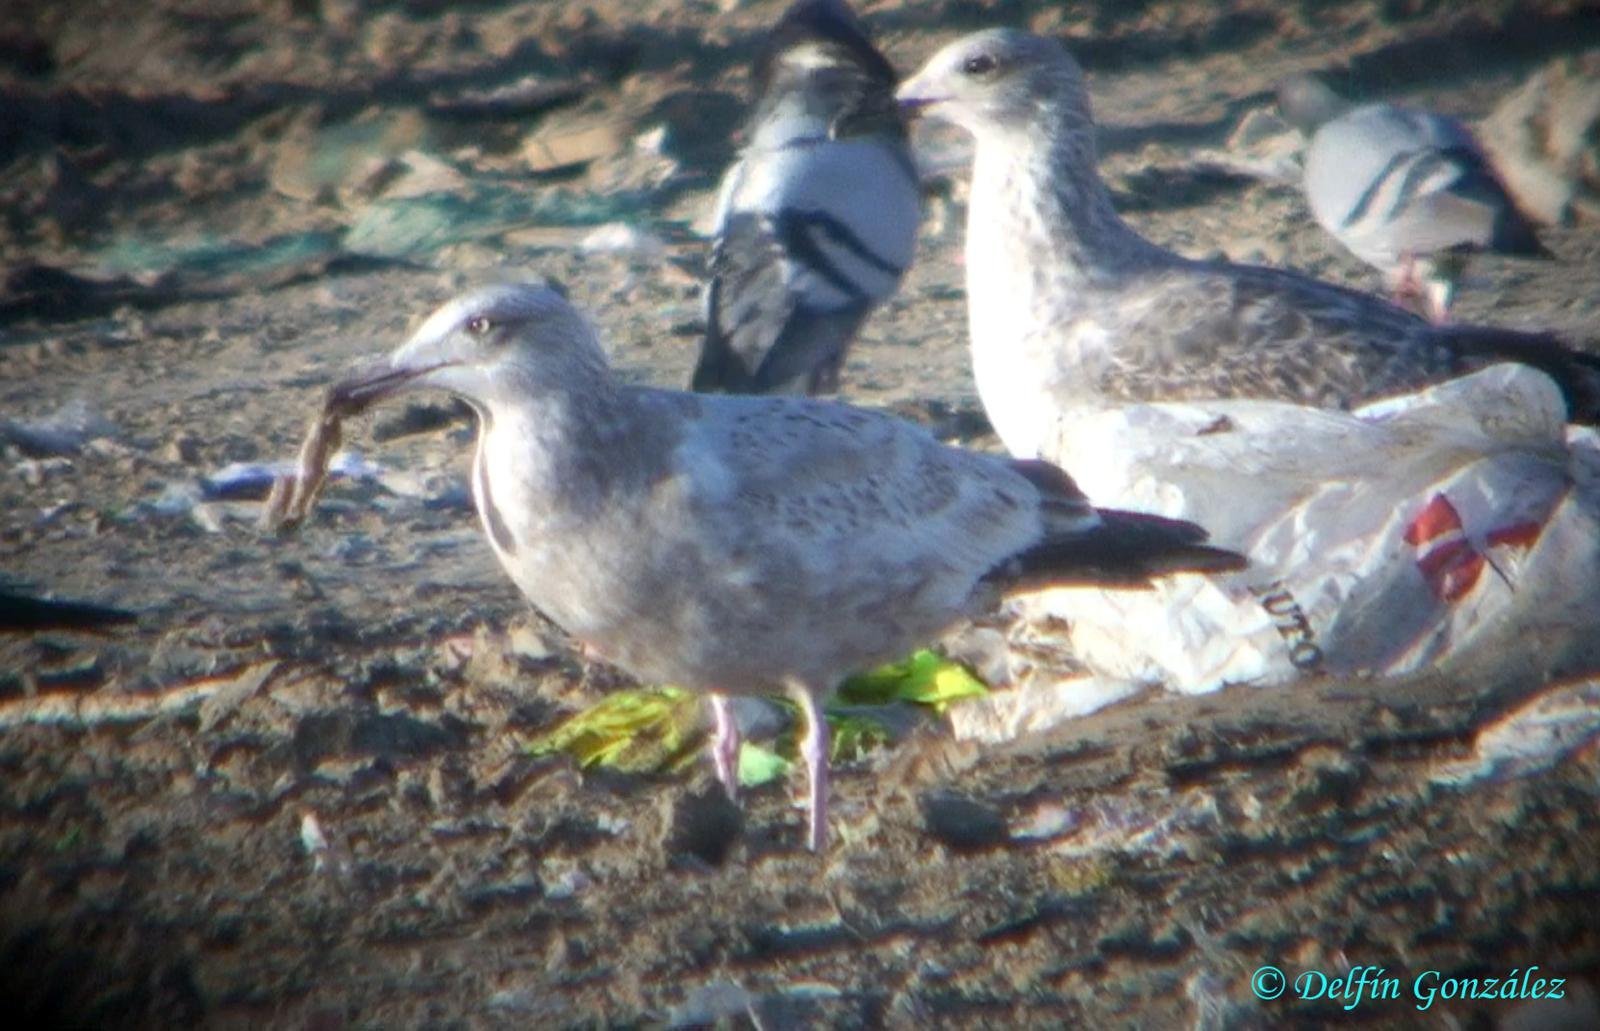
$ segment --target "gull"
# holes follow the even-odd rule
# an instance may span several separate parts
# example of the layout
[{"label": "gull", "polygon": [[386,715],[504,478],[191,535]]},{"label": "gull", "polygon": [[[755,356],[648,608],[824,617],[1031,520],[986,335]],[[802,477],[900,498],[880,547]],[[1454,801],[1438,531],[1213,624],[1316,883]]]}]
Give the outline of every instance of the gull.
[{"label": "gull", "polygon": [[705,395],[625,385],[613,376],[589,321],[549,284],[483,286],[445,303],[393,354],[331,388],[325,411],[343,416],[402,393],[433,388],[455,395],[472,407],[480,424],[471,474],[472,493],[488,540],[505,571],[534,606],[566,632],[639,680],[711,691],[718,718],[713,754],[718,777],[732,794],[739,737],[720,696],[787,692],[800,704],[807,725],[801,749],[810,779],[808,843],[816,851],[827,846],[828,735],[820,704],[845,675],[904,654],[1012,592],[1054,584],[1147,585],[1151,578],[1179,572],[1238,569],[1242,557],[1201,543],[1206,533],[1192,523],[1093,507],[1060,468],[947,447],[913,424],[882,414],[812,398]]},{"label": "gull", "polygon": [[1314,76],[1302,75],[1285,80],[1278,88],[1278,105],[1285,118],[1310,136],[1304,163],[1304,191],[1315,220],[1356,257],[1383,273],[1397,301],[1419,301],[1432,321],[1444,322],[1468,253],[1483,251],[1530,257],[1550,257],[1531,222],[1518,208],[1468,127],[1454,117],[1382,102],[1354,106]]},{"label": "gull", "polygon": [[939,51],[897,92],[904,107],[950,121],[970,131],[976,143],[965,247],[970,340],[975,380],[986,411],[1010,453],[1037,457],[1062,413],[1076,407],[1096,409],[1131,402],[1256,397],[1340,410],[1422,386],[1495,361],[1514,360],[1537,366],[1559,380],[1575,418],[1592,419],[1600,409],[1600,359],[1566,349],[1554,336],[1489,327],[1437,326],[1380,298],[1336,286],[1293,271],[1185,258],[1144,239],[1117,214],[1096,168],[1095,130],[1082,71],[1057,41],[1001,28],[964,37]]},{"label": "gull", "polygon": [[866,316],[895,292],[913,256],[920,219],[920,191],[903,121],[894,98],[896,72],[866,37],[857,17],[842,0],[803,0],[789,8],[772,33],[754,70],[761,96],[747,127],[748,143],[721,183],[705,304],[707,328],[691,389],[745,393],[793,392],[822,393],[836,391],[845,354]]}]

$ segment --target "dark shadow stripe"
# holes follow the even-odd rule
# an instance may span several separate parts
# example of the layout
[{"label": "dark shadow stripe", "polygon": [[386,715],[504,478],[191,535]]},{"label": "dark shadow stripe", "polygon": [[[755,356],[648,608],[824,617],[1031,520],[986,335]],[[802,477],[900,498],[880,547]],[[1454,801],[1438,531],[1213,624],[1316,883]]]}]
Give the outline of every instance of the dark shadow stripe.
[{"label": "dark shadow stripe", "polygon": [[474,475],[476,479],[481,510],[491,538],[499,549],[507,554],[515,554],[517,545],[493,499],[488,476],[484,442],[488,429],[486,422],[480,430],[480,439],[474,463]]}]

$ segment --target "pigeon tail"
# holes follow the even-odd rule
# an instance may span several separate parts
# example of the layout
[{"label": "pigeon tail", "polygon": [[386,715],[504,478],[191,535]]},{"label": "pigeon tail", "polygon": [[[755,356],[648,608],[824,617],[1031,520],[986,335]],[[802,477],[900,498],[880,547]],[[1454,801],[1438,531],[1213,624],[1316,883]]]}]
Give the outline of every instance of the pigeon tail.
[{"label": "pigeon tail", "polygon": [[1509,205],[1500,212],[1496,221],[1490,245],[1491,249],[1502,254],[1531,258],[1554,260],[1556,256],[1538,237],[1535,225],[1513,205]]},{"label": "pigeon tail", "polygon": [[[690,390],[705,393],[776,393],[798,391],[813,395],[837,392],[844,358],[855,333],[870,310],[866,304],[839,311],[825,313],[791,312],[778,334],[764,353],[755,346],[761,327],[736,326],[731,333],[722,332],[717,314],[710,318],[701,353],[692,376]],[[712,296],[720,294],[720,283],[712,282]],[[752,369],[752,359],[760,361]]]},{"label": "pigeon tail", "polygon": [[[714,317],[708,326],[699,357],[691,378],[690,387],[692,391],[706,393],[724,392],[731,393],[756,393],[753,374],[742,359],[731,346],[727,336],[719,331]],[[712,289],[717,289],[713,280]]]},{"label": "pigeon tail", "polygon": [[1462,174],[1450,187],[1449,193],[1484,206],[1484,210],[1494,212],[1494,218],[1489,239],[1484,242],[1484,249],[1507,255],[1550,259],[1555,257],[1538,237],[1536,226],[1520,209],[1484,153],[1477,146],[1462,146],[1440,149],[1440,157],[1455,165]]}]

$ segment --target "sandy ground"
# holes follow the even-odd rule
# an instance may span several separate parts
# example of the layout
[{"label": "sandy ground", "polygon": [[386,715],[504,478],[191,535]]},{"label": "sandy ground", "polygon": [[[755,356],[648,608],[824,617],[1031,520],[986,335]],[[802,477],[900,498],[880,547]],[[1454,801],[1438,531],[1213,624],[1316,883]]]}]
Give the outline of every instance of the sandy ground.
[{"label": "sandy ground", "polygon": [[[1485,734],[1535,705],[1593,707],[1594,692],[1552,679],[1537,654],[1509,656],[1474,677],[1141,698],[1041,738],[981,752],[930,720],[894,747],[839,768],[836,848],[810,856],[788,786],[756,791],[739,818],[716,799],[706,766],[659,778],[580,773],[568,758],[528,759],[522,742],[620,683],[527,609],[481,542],[462,484],[471,426],[444,405],[381,414],[351,427],[346,439],[386,470],[381,482],[336,482],[305,533],[280,541],[254,529],[255,501],[203,489],[229,463],[289,458],[324,385],[356,356],[395,345],[412,322],[460,286],[494,274],[553,274],[593,313],[628,377],[682,383],[696,348],[702,219],[741,113],[752,44],[782,4],[671,1],[660,5],[329,1],[104,3],[11,3],[0,16],[0,266],[0,417],[64,431],[63,454],[11,440],[0,480],[0,569],[11,583],[135,610],[138,621],[103,632],[0,633],[0,981],[14,1011],[64,1024],[315,1026],[685,1024],[1255,1026],[1297,1021],[1393,1026],[1549,1026],[1562,1013],[1600,1021],[1600,751],[1590,745],[1508,765],[1485,763]],[[1293,187],[1209,172],[1196,163],[1290,70],[1345,67],[1363,89],[1477,116],[1546,60],[1600,44],[1600,19],[1577,3],[1002,4],[870,3],[865,20],[902,70],[961,32],[1002,21],[1066,35],[1088,67],[1118,201],[1147,233],[1185,252],[1282,263],[1369,288],[1374,277],[1319,234]],[[844,373],[848,399],[898,409],[989,447],[966,364],[959,183],[934,183],[920,256],[900,296],[870,321]],[[1592,337],[1600,323],[1600,232],[1593,223],[1547,230],[1554,263],[1480,262],[1459,316]],[[1408,993],[1417,974],[1502,975],[1534,965],[1569,980],[1569,1009],[1456,999],[1420,1012]],[[1402,1001],[1259,1001],[1249,979],[1265,963],[1291,972],[1377,966],[1405,981]],[[648,237],[621,251],[582,245],[596,225],[617,221]],[[302,840],[309,815],[329,845],[312,856]]]}]

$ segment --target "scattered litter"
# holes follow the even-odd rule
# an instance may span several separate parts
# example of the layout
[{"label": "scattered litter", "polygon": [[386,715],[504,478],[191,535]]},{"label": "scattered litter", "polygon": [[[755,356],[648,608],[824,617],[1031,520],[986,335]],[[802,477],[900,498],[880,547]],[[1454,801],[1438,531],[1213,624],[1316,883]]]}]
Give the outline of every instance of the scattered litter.
[{"label": "scattered litter", "polygon": [[323,864],[324,856],[330,846],[316,816],[308,811],[302,815],[300,827],[301,842],[306,851],[315,858],[316,869],[320,870]]},{"label": "scattered litter", "polygon": [[1541,663],[1557,674],[1592,669],[1600,651],[1593,615],[1600,602],[1600,438],[1591,427],[1567,426],[1565,400],[1552,379],[1529,366],[1504,364],[1347,413],[1247,400],[1132,405],[1071,420],[1047,451],[1097,503],[1196,521],[1210,531],[1213,542],[1250,556],[1249,568],[1226,576],[1167,578],[1148,591],[1050,590],[1018,599],[1017,607],[1035,621],[1054,618],[1084,667],[1102,676],[1200,694],[1231,684],[1274,686],[1322,675],[1402,676],[1422,670],[1480,670],[1486,662],[1509,662],[1537,639]]},{"label": "scattered litter", "polygon": [[698,741],[701,696],[680,688],[664,687],[611,693],[597,704],[573,716],[528,744],[529,753],[535,756],[564,752],[573,756],[583,768],[597,765],[629,772],[644,772],[680,768],[693,758],[693,747]]},{"label": "scattered litter", "polygon": [[1494,160],[1495,168],[1523,210],[1550,225],[1600,221],[1600,148],[1595,145],[1600,132],[1600,50],[1590,50],[1586,53],[1552,59],[1500,102],[1479,129],[1478,138]]},{"label": "scattered litter", "polygon": [[1134,695],[1143,688],[1134,681],[1088,675],[1065,679],[1049,676],[1030,677],[1013,690],[992,693],[951,710],[948,717],[955,739],[997,744],[1040,733]]},{"label": "scattered litter", "polygon": [[737,777],[740,785],[746,787],[758,787],[787,777],[794,764],[781,756],[774,750],[747,740],[742,741],[738,758]]},{"label": "scattered litter", "polygon": [[903,662],[892,663],[850,678],[840,689],[840,700],[859,705],[886,704],[893,701],[911,702],[933,708],[936,713],[944,714],[956,703],[989,695],[988,688],[965,668],[928,649],[922,649]]},{"label": "scattered litter", "polygon": [[669,1028],[682,1028],[719,1025],[740,1016],[748,1016],[754,1019],[758,998],[746,989],[731,980],[717,980],[694,988],[683,1003],[668,1014],[667,1023]]},{"label": "scattered litter", "polygon": [[0,730],[26,725],[49,725],[85,727],[143,722],[160,717],[192,712],[214,695],[237,687],[240,671],[232,672],[186,681],[156,691],[136,692],[102,689],[89,694],[57,693],[0,700]]},{"label": "scattered litter", "polygon": [[1591,678],[1550,686],[1516,709],[1486,725],[1477,735],[1472,758],[1444,763],[1430,778],[1435,784],[1464,785],[1486,778],[1501,781],[1529,776],[1552,767],[1578,749],[1600,743],[1600,679]]},{"label": "scattered litter", "polygon": [[53,457],[51,458],[25,459],[12,466],[11,472],[30,486],[39,486],[49,477],[71,470],[74,464],[68,458]]},{"label": "scattered litter", "polygon": [[[705,730],[706,714],[702,696],[673,686],[614,692],[595,705],[572,716],[527,745],[533,756],[567,752],[584,767],[599,766],[635,773],[675,771],[694,761]],[[833,759],[848,760],[882,747],[903,734],[921,708],[942,713],[959,703],[987,694],[987,688],[964,668],[931,651],[923,650],[901,663],[890,664],[846,680],[827,708]],[[789,702],[776,698],[735,696],[729,700],[742,737],[738,773],[741,784],[752,788],[786,776],[792,765],[797,719]]]},{"label": "scattered litter", "polygon": [[530,171],[536,173],[547,173],[574,168],[619,151],[625,143],[624,130],[619,124],[607,122],[587,126],[542,130],[528,137],[523,146],[522,155]]},{"label": "scattered litter", "polygon": [[588,90],[588,84],[580,79],[550,77],[532,74],[510,83],[483,90],[466,90],[452,94],[436,93],[429,98],[427,110],[430,115],[461,120],[521,119],[572,103],[583,97]]},{"label": "scattered litter", "polygon": [[636,135],[632,142],[632,146],[638,151],[660,157],[667,156],[668,143],[670,134],[670,129],[664,122]]},{"label": "scattered litter", "polygon": [[1108,799],[1070,807],[1053,800],[1041,801],[1034,809],[1013,819],[1012,837],[1017,840],[1052,843],[1051,850],[1069,858],[1108,853],[1152,853],[1163,858],[1189,852],[1188,840],[1210,836],[1222,823],[1214,796],[1197,789],[1170,794],[1135,795],[1128,801]]},{"label": "scattered litter", "polygon": [[582,870],[574,866],[561,871],[548,880],[544,894],[547,899],[564,899],[576,897],[593,887],[595,880]]},{"label": "scattered litter", "polygon": [[588,254],[602,253],[625,254],[645,259],[660,258],[665,252],[665,242],[651,231],[629,223],[613,222],[598,227],[586,234],[579,242],[579,249]]},{"label": "scattered litter", "polygon": [[342,845],[331,842],[314,813],[309,810],[303,812],[300,827],[301,844],[313,860],[313,870],[318,873],[327,872],[343,879],[350,875],[353,863],[349,851]]},{"label": "scattered litter", "polygon": [[199,714],[199,732],[208,733],[222,722],[264,686],[280,664],[275,660],[260,663],[242,670],[230,681],[219,683],[215,691],[200,703]]},{"label": "scattered litter", "polygon": [[86,401],[77,399],[67,403],[45,418],[33,420],[0,419],[0,441],[14,446],[29,458],[43,458],[76,455],[92,440],[112,435],[117,429],[109,420],[92,410]]}]

